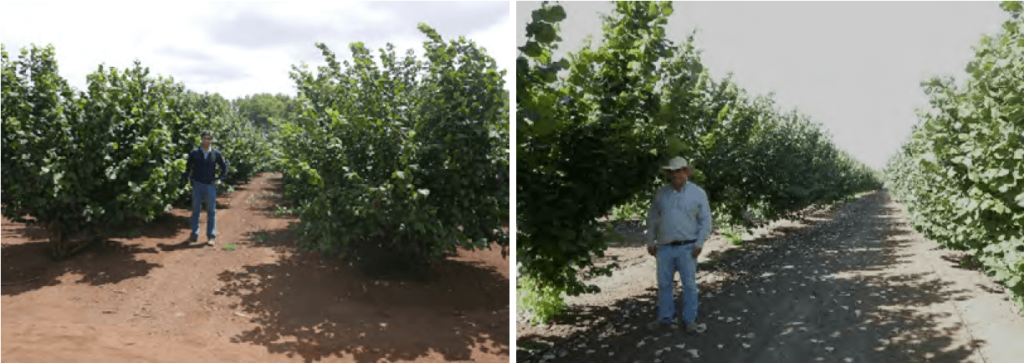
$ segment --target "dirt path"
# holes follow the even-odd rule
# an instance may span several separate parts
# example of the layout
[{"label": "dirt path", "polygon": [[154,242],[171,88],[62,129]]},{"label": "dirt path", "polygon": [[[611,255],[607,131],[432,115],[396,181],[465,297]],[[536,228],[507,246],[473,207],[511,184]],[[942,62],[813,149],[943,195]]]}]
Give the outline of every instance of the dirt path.
[{"label": "dirt path", "polygon": [[[463,252],[439,265],[436,280],[425,282],[372,281],[343,262],[296,250],[289,224],[298,221],[293,217],[275,217],[273,213],[281,188],[279,175],[264,175],[218,199],[218,247],[179,246],[189,236],[188,211],[177,209],[163,218],[145,226],[126,226],[126,238],[112,238],[109,248],[90,247],[77,256],[58,263],[51,261],[40,235],[20,224],[3,221],[2,355],[4,362],[113,362],[433,362],[452,361],[505,362],[509,360],[508,309],[509,265],[499,249]],[[236,250],[223,248],[231,242]]]},{"label": "dirt path", "polygon": [[517,352],[518,361],[583,362],[1017,362],[1024,354],[1024,347],[1019,343],[1024,334],[1024,322],[1001,288],[976,271],[959,268],[957,254],[943,250],[908,227],[904,210],[882,191],[847,204],[837,212],[819,211],[809,223],[785,223],[775,237],[763,237],[747,243],[739,254],[719,238],[710,242],[709,255],[701,258],[699,271],[701,302],[698,323],[706,324],[706,333],[691,337],[678,330],[648,331],[644,325],[654,319],[654,266],[638,246],[624,247],[616,253],[625,257],[626,267],[614,276],[597,282],[606,292],[574,300],[576,325],[560,324],[531,327],[519,324],[516,344],[536,350]]}]

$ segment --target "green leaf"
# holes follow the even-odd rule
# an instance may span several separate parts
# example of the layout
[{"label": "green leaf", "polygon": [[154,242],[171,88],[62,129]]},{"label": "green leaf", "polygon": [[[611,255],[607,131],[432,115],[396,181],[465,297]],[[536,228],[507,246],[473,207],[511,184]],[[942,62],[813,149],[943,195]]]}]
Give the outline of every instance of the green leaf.
[{"label": "green leaf", "polygon": [[529,40],[525,46],[518,48],[522,51],[529,57],[534,58],[541,56],[543,52],[543,48],[537,43]]},{"label": "green leaf", "polygon": [[545,20],[552,23],[562,22],[566,17],[566,13],[561,5],[556,5],[549,8],[546,14]]},{"label": "green leaf", "polygon": [[1013,14],[1021,14],[1024,9],[1024,5],[1019,1],[1004,1],[999,5],[1003,10]]},{"label": "green leaf", "polygon": [[547,44],[556,40],[557,34],[553,26],[549,24],[540,24],[536,33],[535,34],[536,39],[541,43]]},{"label": "green leaf", "polygon": [[725,105],[719,112],[716,118],[718,122],[722,122],[728,114],[730,109],[730,105]]},{"label": "green leaf", "polygon": [[554,119],[550,118],[544,118],[535,121],[533,125],[533,131],[539,136],[546,136],[550,134],[555,131],[558,125]]},{"label": "green leaf", "polygon": [[669,138],[669,146],[668,155],[681,155],[682,151],[686,148],[686,144],[682,139],[677,137]]}]

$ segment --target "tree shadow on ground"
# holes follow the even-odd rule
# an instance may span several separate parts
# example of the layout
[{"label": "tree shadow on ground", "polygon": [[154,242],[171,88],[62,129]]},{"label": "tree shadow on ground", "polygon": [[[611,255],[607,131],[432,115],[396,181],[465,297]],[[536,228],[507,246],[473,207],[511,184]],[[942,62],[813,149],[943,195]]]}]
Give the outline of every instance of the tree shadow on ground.
[{"label": "tree shadow on ground", "polygon": [[[646,294],[618,300],[614,304],[604,305],[571,305],[566,313],[555,319],[554,325],[574,325],[586,328],[567,337],[535,334],[517,336],[517,360],[539,359],[561,345],[571,345],[575,341],[585,341],[599,334],[610,325],[623,324],[637,324],[628,322],[627,318],[636,317],[638,313],[656,303],[655,297],[656,288],[652,286],[646,289]],[[795,239],[801,238],[802,234],[807,233],[823,226],[829,221],[825,216],[836,214],[829,210],[817,210],[802,225],[773,227],[772,232],[756,239],[744,241],[740,246],[706,253],[700,263],[698,274],[708,271],[721,274],[734,279],[748,273],[742,266],[744,261],[770,251],[770,247]],[[623,238],[615,240],[610,244],[610,248],[645,248],[643,221],[638,219],[632,219],[620,224],[616,222],[616,230]],[[724,279],[700,286],[701,291],[722,290]],[[595,258],[595,266],[602,266],[612,263],[609,254],[602,258]],[[653,319],[653,310],[646,310],[647,319]],[[678,278],[674,281],[676,290],[681,286]],[[639,264],[648,264],[652,260],[643,260]]]},{"label": "tree shadow on ground", "polygon": [[993,294],[1005,294],[1006,292],[1005,287],[1004,287],[1000,285],[995,285],[995,287],[993,287],[981,284],[975,284],[978,288],[986,292]]},{"label": "tree shadow on ground", "polygon": [[16,295],[60,284],[61,277],[67,274],[77,274],[83,276],[76,282],[91,285],[115,284],[122,281],[147,275],[155,268],[161,266],[138,258],[139,254],[158,252],[153,248],[143,248],[118,241],[107,241],[103,244],[93,244],[80,251],[75,257],[58,262],[52,259],[47,241],[36,241],[2,246],[2,271],[3,280],[2,295]]},{"label": "tree shadow on ground", "polygon": [[143,248],[130,242],[137,238],[167,238],[177,235],[183,226],[187,228],[188,218],[172,213],[163,214],[149,223],[139,220],[128,221],[100,232],[102,237],[73,254],[64,257],[59,261],[53,260],[47,232],[38,226],[12,222],[4,219],[3,234],[4,243],[2,248],[3,260],[3,295],[15,295],[59,284],[61,276],[71,273],[84,276],[77,282],[99,285],[145,276],[160,265],[140,259],[138,254],[159,253],[156,248]]},{"label": "tree shadow on ground", "polygon": [[[175,211],[162,214],[148,222],[138,219],[133,219],[118,223],[98,230],[99,234],[108,239],[114,238],[128,240],[139,238],[149,238],[160,239],[176,236],[182,228],[189,228],[189,215],[184,215],[180,212]],[[45,240],[49,237],[47,231],[37,224],[30,224],[14,222],[4,219],[5,228],[3,234],[4,238],[21,238],[31,240]]]},{"label": "tree shadow on ground", "polygon": [[161,239],[174,237],[179,234],[182,229],[187,229],[190,227],[189,214],[183,214],[179,211],[165,213],[150,222],[140,221],[132,221],[116,229],[112,229],[111,238],[120,238],[129,240],[142,237],[144,238]]},{"label": "tree shadow on ground", "polygon": [[265,182],[268,187],[265,188],[266,192],[255,196],[255,198],[263,200],[262,207],[257,209],[269,217],[288,219],[295,218],[297,214],[291,213],[285,213],[279,210],[279,208],[290,208],[295,206],[295,202],[285,198],[285,183],[280,177],[275,178],[268,178]]},{"label": "tree shadow on ground", "polygon": [[158,248],[162,251],[167,252],[171,252],[181,250],[196,249],[200,249],[210,247],[204,242],[198,241],[194,242],[187,240],[178,243],[172,244],[157,243]]},{"label": "tree shadow on ground", "polygon": [[294,248],[294,231],[284,229],[250,233],[251,243],[281,251],[283,257],[275,263],[245,266],[242,271],[225,271],[218,276],[224,285],[217,293],[241,299],[240,305],[232,307],[241,311],[260,326],[230,338],[233,343],[261,345],[270,353],[302,358],[306,363],[333,357],[348,357],[357,362],[404,361],[436,354],[447,360],[470,360],[472,351],[503,355],[509,355],[508,289],[510,280],[493,268],[478,262],[448,259],[434,266],[434,278],[427,282],[375,280],[367,277],[348,263],[335,258],[326,258],[315,252],[301,252]]},{"label": "tree shadow on ground", "polygon": [[[739,246],[722,250],[711,251],[704,254],[700,266],[701,271],[708,271],[730,273],[730,266],[738,263],[744,258],[748,258],[754,254],[759,254],[764,250],[776,244],[799,237],[800,233],[805,233],[821,226],[829,221],[828,216],[836,214],[833,209],[817,207],[811,207],[807,209],[809,213],[802,225],[792,226],[772,226],[767,234],[752,240],[746,240]],[[609,245],[609,250],[627,248],[645,248],[644,236],[645,230],[643,220],[635,218],[630,220],[613,221],[614,228],[621,238],[613,238]],[[608,309],[604,306],[577,305],[570,308],[566,314],[556,319],[559,324],[590,323],[595,323],[605,320],[603,313],[616,310]],[[592,257],[596,266],[606,266],[613,262],[610,254],[606,253],[605,257]],[[654,267],[652,260],[644,260],[639,263],[650,263]],[[720,236],[716,228],[712,231],[714,236]],[[836,209],[842,208],[846,203],[837,205]],[[649,288],[647,292],[652,292],[655,288]],[[679,279],[675,283],[679,289]],[[529,345],[538,345],[525,341]],[[620,264],[620,268],[628,267]],[[736,273],[744,274],[743,270]]]},{"label": "tree shadow on ground", "polygon": [[946,253],[940,257],[945,261],[950,262],[950,266],[954,268],[973,271],[984,271],[984,266],[968,252],[962,251],[954,251],[943,248]]},{"label": "tree shadow on ground", "polygon": [[[844,207],[847,216],[791,231],[787,235],[758,240],[744,245],[742,253],[725,253],[700,266],[700,271],[717,271],[728,277],[700,287],[700,309],[698,321],[707,325],[707,332],[696,336],[668,330],[652,332],[644,326],[655,318],[656,288],[652,286],[642,295],[619,300],[605,306],[573,306],[570,315],[586,316],[600,313],[603,323],[565,337],[535,336],[517,336],[517,345],[531,349],[517,351],[517,361],[583,362],[596,360],[618,362],[650,361],[658,357],[657,351],[672,347],[672,354],[659,356],[674,362],[699,361],[675,347],[685,343],[685,349],[698,349],[701,361],[740,362],[815,361],[894,362],[960,362],[970,359],[974,349],[983,345],[984,341],[963,342],[953,341],[954,332],[965,328],[947,313],[934,310],[943,304],[966,299],[968,291],[951,288],[952,283],[924,273],[898,273],[895,267],[907,262],[908,254],[901,252],[915,238],[910,227],[896,219],[897,210],[884,204],[886,194],[876,192]],[[943,326],[939,321],[955,321]]]}]

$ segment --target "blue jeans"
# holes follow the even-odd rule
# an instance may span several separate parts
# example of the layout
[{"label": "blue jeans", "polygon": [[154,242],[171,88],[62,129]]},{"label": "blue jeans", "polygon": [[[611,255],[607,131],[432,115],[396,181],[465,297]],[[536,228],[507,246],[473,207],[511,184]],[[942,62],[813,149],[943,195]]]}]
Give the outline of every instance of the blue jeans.
[{"label": "blue jeans", "polygon": [[205,184],[193,181],[193,191],[192,195],[193,203],[193,209],[190,221],[191,223],[191,237],[198,238],[198,234],[200,214],[203,204],[206,203],[207,215],[207,226],[206,233],[208,238],[216,238],[216,202],[217,186],[213,184]]},{"label": "blue jeans", "polygon": [[683,308],[681,313],[683,324],[694,323],[698,310],[698,290],[696,282],[696,270],[697,264],[692,255],[694,244],[678,246],[659,245],[657,249],[658,309],[658,321],[662,323],[672,323],[675,316],[676,305],[673,298],[674,293],[673,282],[676,270],[680,273],[683,287],[681,296]]}]

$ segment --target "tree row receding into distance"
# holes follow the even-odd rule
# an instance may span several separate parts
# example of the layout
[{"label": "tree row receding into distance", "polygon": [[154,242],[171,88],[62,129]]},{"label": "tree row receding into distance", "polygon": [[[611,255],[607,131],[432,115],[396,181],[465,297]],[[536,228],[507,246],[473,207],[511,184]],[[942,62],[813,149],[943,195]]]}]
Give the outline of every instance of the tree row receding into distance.
[{"label": "tree row receding into distance", "polygon": [[609,275],[615,264],[596,269],[592,258],[602,257],[612,236],[608,233],[610,225],[598,220],[613,213],[621,217],[644,215],[656,188],[665,182],[660,166],[672,157],[683,156],[697,168],[692,180],[707,191],[717,225],[751,227],[754,219],[796,218],[807,206],[837,202],[857,193],[880,188],[879,174],[836,147],[824,130],[796,111],[781,112],[769,96],[751,96],[729,78],[715,81],[701,61],[692,35],[675,45],[664,29],[673,10],[671,2],[616,2],[614,12],[603,18],[603,37],[598,45],[589,43],[562,59],[554,59],[560,32],[557,24],[568,16],[561,6],[544,3],[533,15],[526,29],[527,41],[517,59],[517,255],[521,308],[534,311],[536,320],[545,320],[565,309],[561,295],[598,292],[597,286],[584,284],[584,276]]},{"label": "tree row receding into distance", "polygon": [[959,88],[951,77],[931,79],[921,84],[930,99],[930,109],[919,111],[920,121],[899,153],[890,160],[886,169],[886,187],[907,206],[913,227],[944,247],[970,252],[992,278],[1009,288],[1013,301],[1024,308],[1024,15],[1022,2],[1004,2],[1000,5],[1010,16],[998,34],[983,37],[975,51],[975,57],[967,66],[968,79]]}]

